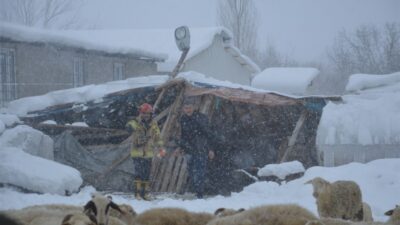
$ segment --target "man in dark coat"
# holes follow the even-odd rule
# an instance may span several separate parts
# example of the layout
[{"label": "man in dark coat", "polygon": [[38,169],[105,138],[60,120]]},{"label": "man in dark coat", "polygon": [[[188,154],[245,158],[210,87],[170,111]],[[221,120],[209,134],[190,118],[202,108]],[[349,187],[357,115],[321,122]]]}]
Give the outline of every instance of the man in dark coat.
[{"label": "man in dark coat", "polygon": [[216,139],[209,125],[208,117],[206,115],[194,110],[195,98],[193,97],[188,97],[184,99],[183,108],[183,114],[180,119],[181,133],[181,138],[179,142],[179,145],[184,154],[188,154],[188,167],[189,177],[192,182],[192,186],[198,198],[203,198],[205,178],[206,178],[206,171],[208,158],[213,160],[215,154],[211,147],[214,146]]}]

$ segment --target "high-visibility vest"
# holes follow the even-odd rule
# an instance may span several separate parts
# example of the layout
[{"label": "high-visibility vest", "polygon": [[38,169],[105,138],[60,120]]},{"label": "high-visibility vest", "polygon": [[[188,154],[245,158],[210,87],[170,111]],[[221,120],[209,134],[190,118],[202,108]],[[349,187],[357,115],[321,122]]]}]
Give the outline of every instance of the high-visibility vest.
[{"label": "high-visibility vest", "polygon": [[135,119],[128,122],[128,126],[132,127],[133,133],[133,140],[131,152],[131,157],[138,157],[151,158],[154,156],[155,152],[159,150],[163,145],[162,141],[160,137],[160,131],[158,126],[156,122],[152,121],[147,129],[143,123],[137,122],[142,120],[139,117]]}]

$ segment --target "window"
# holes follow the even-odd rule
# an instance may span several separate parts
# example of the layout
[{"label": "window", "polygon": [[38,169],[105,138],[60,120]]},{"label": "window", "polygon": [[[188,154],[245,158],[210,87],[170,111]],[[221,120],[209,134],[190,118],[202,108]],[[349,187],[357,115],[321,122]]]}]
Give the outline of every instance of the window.
[{"label": "window", "polygon": [[113,74],[113,80],[120,80],[125,79],[124,73],[125,65],[122,63],[114,63]]},{"label": "window", "polygon": [[85,83],[84,66],[84,60],[81,58],[75,58],[74,61],[74,65],[73,82],[73,86],[76,87],[83,86]]},{"label": "window", "polygon": [[17,98],[16,78],[15,71],[15,53],[13,49],[1,48],[0,49],[0,94],[1,92],[0,99],[0,105],[4,105],[5,103],[13,100]]}]

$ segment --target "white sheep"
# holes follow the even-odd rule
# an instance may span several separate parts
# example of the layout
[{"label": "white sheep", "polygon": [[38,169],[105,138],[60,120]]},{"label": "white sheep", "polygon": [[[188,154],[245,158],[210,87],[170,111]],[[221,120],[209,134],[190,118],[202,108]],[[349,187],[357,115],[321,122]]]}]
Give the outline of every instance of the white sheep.
[{"label": "white sheep", "polygon": [[95,217],[93,216],[89,216],[81,212],[77,212],[70,214],[65,215],[65,213],[59,212],[55,212],[55,211],[51,214],[44,216],[37,217],[31,221],[28,225],[97,225],[97,222]]},{"label": "white sheep", "polygon": [[92,195],[92,199],[84,206],[84,213],[90,216],[90,215],[94,215],[96,218],[98,225],[108,225],[109,215],[110,209],[112,208],[122,213],[124,213],[119,207],[118,205],[113,202],[112,203],[112,198],[109,196],[107,197],[101,194],[97,193],[96,193]]},{"label": "white sheep", "polygon": [[109,214],[111,219],[113,217],[118,219],[128,225],[133,224],[134,224],[135,216],[136,218],[137,214],[133,208],[132,207],[132,206],[125,204],[119,204],[119,207],[121,211],[116,210],[112,208],[111,207],[110,212]]},{"label": "white sheep", "polygon": [[[38,205],[28,207],[18,210],[12,210],[4,211],[3,213],[11,218],[15,219],[21,223],[25,224],[29,224],[36,220],[46,220],[46,218],[57,218],[61,219],[68,214],[72,214],[74,215],[82,212],[86,214],[88,218],[95,217],[99,225],[108,225],[109,213],[110,209],[114,209],[120,212],[118,220],[119,219],[126,223],[125,221],[129,221],[130,224],[134,216],[126,213],[119,208],[119,206],[112,202],[110,197],[106,197],[100,194],[92,194],[92,198],[84,207],[78,206],[66,205],[60,204]],[[128,211],[131,210],[127,208]]]},{"label": "white sheep", "polygon": [[351,181],[338,181],[331,183],[319,177],[317,177],[305,183],[308,184],[312,184],[314,189],[313,196],[316,198],[318,211],[320,217],[324,217],[339,218],[346,220],[359,221],[363,221],[363,208],[361,191],[359,187],[355,182]]},{"label": "white sheep", "polygon": [[390,210],[385,213],[385,215],[390,216],[390,217],[387,222],[374,222],[368,221],[356,222],[348,221],[340,219],[332,218],[323,218],[316,220],[309,221],[306,225],[400,225],[400,206],[396,206],[395,208]]},{"label": "white sheep", "polygon": [[260,225],[258,224],[267,225],[275,225],[279,224],[290,225],[305,225],[309,221],[318,220],[311,212],[304,208],[294,204],[283,204],[281,205],[267,205],[249,209],[231,216],[224,217],[215,219],[209,222],[207,225]]},{"label": "white sheep", "polygon": [[363,221],[367,222],[371,222],[373,221],[372,212],[371,208],[368,203],[364,202],[363,203]]}]

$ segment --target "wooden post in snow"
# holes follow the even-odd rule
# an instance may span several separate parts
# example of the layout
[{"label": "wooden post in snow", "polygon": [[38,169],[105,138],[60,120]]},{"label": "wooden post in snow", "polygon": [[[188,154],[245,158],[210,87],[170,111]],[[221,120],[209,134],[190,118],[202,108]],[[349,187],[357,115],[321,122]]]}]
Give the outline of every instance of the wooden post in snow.
[{"label": "wooden post in snow", "polygon": [[298,136],[300,131],[303,126],[307,115],[307,111],[305,110],[303,110],[298,120],[291,136],[289,139],[288,144],[288,146],[280,162],[281,163],[287,161],[288,155],[290,155],[292,152]]}]

